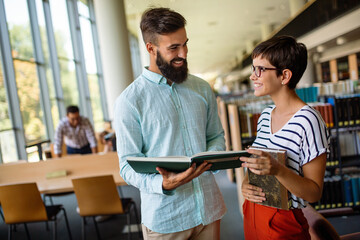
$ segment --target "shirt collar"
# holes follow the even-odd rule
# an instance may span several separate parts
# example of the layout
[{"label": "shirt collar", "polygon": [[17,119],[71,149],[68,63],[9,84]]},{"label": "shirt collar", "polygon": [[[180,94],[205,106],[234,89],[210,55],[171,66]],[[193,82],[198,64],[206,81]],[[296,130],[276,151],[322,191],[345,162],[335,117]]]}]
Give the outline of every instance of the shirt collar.
[{"label": "shirt collar", "polygon": [[145,67],[143,70],[142,75],[147,79],[155,83],[160,84],[167,84],[167,79],[163,76],[157,73],[153,72],[148,69],[148,67]]}]

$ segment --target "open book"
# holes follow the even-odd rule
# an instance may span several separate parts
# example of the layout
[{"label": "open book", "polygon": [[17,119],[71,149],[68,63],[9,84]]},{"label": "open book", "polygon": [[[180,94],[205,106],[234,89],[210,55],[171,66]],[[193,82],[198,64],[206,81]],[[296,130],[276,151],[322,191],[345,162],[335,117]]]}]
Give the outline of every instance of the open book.
[{"label": "open book", "polygon": [[[289,209],[288,202],[288,192],[286,188],[279,182],[275,176],[271,175],[259,175],[255,174],[248,170],[249,182],[251,184],[262,188],[265,195],[266,200],[258,204],[264,205],[281,209],[287,210]],[[274,159],[278,160],[281,164],[285,165],[287,158],[286,150],[281,150],[277,149],[254,147],[250,147],[250,149],[255,149],[268,152]]]},{"label": "open book", "polygon": [[203,152],[194,155],[190,157],[184,156],[177,156],[155,157],[128,157],[127,160],[130,165],[136,172],[141,173],[158,173],[156,167],[164,168],[169,171],[176,172],[180,172],[184,171],[190,167],[194,162],[198,165],[206,161],[212,164],[210,171],[217,170],[241,167],[241,162],[239,158],[243,156],[248,157],[251,155],[245,151],[225,151]]}]

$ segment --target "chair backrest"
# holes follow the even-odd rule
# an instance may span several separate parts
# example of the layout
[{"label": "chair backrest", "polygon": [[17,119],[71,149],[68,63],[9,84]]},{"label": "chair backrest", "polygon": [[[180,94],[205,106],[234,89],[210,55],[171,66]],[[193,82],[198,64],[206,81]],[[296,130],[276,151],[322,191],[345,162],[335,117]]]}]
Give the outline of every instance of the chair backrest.
[{"label": "chair backrest", "polygon": [[302,209],[304,215],[309,225],[309,232],[312,240],[340,240],[340,236],[339,235],[329,221],[322,215],[315,210],[312,206],[308,204],[305,208]]},{"label": "chair backrest", "polygon": [[0,197],[1,205],[3,210],[5,221],[8,224],[21,223],[26,222],[47,221],[48,219],[45,207],[38,189],[36,183],[26,183],[24,184],[17,184],[0,186]]},{"label": "chair backrest", "polygon": [[112,175],[108,175],[102,176],[80,178],[72,179],[75,194],[78,202],[78,206],[80,211],[79,214],[82,216],[107,215],[108,214],[120,214],[124,213],[123,208],[121,201],[114,179]]}]

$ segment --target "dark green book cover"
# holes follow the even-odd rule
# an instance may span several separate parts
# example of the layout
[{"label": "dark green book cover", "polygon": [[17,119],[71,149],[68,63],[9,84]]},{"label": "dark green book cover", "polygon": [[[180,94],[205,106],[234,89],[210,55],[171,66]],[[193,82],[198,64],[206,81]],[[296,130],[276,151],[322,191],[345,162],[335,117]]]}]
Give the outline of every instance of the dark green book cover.
[{"label": "dark green book cover", "polygon": [[211,171],[241,167],[241,162],[239,158],[243,156],[248,157],[251,155],[245,151],[216,151],[214,152],[204,152],[196,154],[191,157],[181,156],[153,157],[128,157],[127,160],[130,165],[136,172],[141,173],[158,173],[156,167],[164,168],[169,171],[176,172],[180,172],[184,171],[190,167],[194,162],[198,165],[206,161],[212,164]]}]

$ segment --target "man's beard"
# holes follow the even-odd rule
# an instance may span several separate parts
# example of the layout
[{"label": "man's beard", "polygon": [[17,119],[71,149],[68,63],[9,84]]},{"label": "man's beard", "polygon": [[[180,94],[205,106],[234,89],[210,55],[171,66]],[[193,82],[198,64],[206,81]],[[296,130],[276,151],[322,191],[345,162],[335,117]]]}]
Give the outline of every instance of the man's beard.
[{"label": "man's beard", "polygon": [[[177,83],[181,83],[185,81],[188,75],[187,60],[182,58],[175,58],[170,61],[169,65],[161,55],[159,51],[157,51],[157,56],[156,63],[163,76],[167,79],[173,82]],[[180,61],[181,60],[183,61],[183,65],[179,67],[173,67],[172,62],[176,61]]]}]

